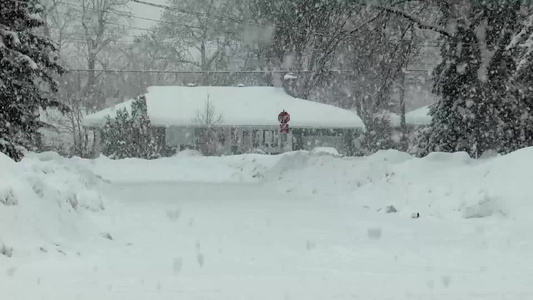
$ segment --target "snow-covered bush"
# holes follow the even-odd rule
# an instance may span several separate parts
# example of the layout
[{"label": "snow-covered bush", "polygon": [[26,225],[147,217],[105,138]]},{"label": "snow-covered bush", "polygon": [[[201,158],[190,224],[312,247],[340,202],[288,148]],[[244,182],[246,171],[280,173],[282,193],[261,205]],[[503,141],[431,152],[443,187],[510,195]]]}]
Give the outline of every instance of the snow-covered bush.
[{"label": "snow-covered bush", "polygon": [[427,138],[427,134],[429,130],[429,126],[421,126],[417,127],[409,137],[408,143],[408,147],[407,152],[410,154],[417,156],[422,156],[426,154],[427,145],[428,141]]},{"label": "snow-covered bush", "polygon": [[151,125],[147,111],[146,97],[142,95],[133,100],[131,107],[131,116],[126,109],[118,110],[114,119],[107,117],[106,122],[102,130],[102,153],[106,156],[112,159],[133,158],[137,158],[152,159],[160,157],[162,149],[158,145],[157,140],[157,132]]},{"label": "snow-covered bush", "polygon": [[374,153],[379,150],[392,149],[394,148],[394,142],[392,139],[392,129],[390,118],[390,114],[386,112],[377,112],[379,113],[370,114],[365,118],[365,122],[366,130],[361,137],[361,143],[363,150],[366,154],[370,154]]}]

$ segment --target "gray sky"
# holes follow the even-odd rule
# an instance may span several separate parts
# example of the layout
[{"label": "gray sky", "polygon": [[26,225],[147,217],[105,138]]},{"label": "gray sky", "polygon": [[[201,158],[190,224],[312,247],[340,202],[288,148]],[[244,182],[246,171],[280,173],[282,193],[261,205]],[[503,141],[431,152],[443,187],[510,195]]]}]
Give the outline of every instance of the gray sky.
[{"label": "gray sky", "polygon": [[[154,19],[159,20],[163,10],[161,9],[133,2],[130,2],[128,5],[130,8],[133,15],[140,17]],[[133,19],[133,26],[138,27],[145,28],[149,28],[157,23],[149,20]],[[150,2],[156,4],[166,5],[166,0],[146,0],[146,2]],[[136,34],[140,31],[131,30]]]}]

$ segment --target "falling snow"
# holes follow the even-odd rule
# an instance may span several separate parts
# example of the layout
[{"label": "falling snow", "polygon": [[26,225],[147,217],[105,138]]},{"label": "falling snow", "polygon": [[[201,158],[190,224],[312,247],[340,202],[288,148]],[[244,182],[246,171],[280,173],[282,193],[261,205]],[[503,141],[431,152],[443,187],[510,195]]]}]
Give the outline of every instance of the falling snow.
[{"label": "falling snow", "polygon": [[425,1],[398,1],[302,0],[97,0],[60,1],[56,0],[4,0],[0,6],[0,299],[257,299],[316,300],[329,299],[533,299],[531,218],[533,143],[533,16],[529,1]]}]

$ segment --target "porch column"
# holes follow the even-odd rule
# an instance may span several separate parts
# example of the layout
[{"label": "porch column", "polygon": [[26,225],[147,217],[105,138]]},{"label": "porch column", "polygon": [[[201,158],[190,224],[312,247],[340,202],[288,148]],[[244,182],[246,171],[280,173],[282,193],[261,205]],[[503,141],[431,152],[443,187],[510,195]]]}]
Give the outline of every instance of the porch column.
[{"label": "porch column", "polygon": [[94,140],[93,145],[93,152],[94,158],[98,158],[100,156],[101,152],[101,129],[99,128],[94,128],[93,131],[94,137],[93,135]]},{"label": "porch column", "polygon": [[232,138],[231,129],[232,128],[224,128],[224,130],[223,132],[225,135],[226,142],[224,146],[225,155],[232,154],[232,147],[234,143]]}]

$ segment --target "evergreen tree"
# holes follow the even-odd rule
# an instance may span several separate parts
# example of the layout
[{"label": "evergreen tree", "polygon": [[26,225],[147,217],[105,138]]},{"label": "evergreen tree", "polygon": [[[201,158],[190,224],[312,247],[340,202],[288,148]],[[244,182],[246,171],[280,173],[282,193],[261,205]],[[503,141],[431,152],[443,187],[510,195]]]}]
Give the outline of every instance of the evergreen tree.
[{"label": "evergreen tree", "polygon": [[118,110],[114,119],[107,117],[106,122],[102,130],[102,153],[108,157],[114,159],[120,159],[134,157],[148,159],[153,159],[159,157],[161,150],[156,141],[155,131],[150,122],[147,110],[146,97],[142,95],[133,100],[131,104],[131,116],[125,108]]},{"label": "evergreen tree", "polygon": [[491,149],[503,152],[502,138],[506,129],[516,127],[511,123],[516,119],[505,111],[505,100],[508,90],[508,81],[512,67],[512,60],[505,46],[509,44],[518,28],[518,15],[522,2],[518,0],[502,0],[498,1],[477,1],[455,6],[455,12],[452,6],[443,6],[444,23],[449,24],[453,14],[453,30],[445,37],[441,53],[443,59],[435,71],[435,92],[442,98],[431,109],[432,122],[425,136],[425,148],[421,149],[422,156],[432,151],[465,151],[474,157],[478,157],[485,151]]},{"label": "evergreen tree", "polygon": [[364,133],[362,137],[361,145],[363,150],[365,154],[372,154],[380,150],[391,149],[396,147],[392,138],[392,128],[390,118],[390,114],[385,110],[380,110],[382,111],[372,113],[367,116],[365,120],[366,131]]},{"label": "evergreen tree", "polygon": [[533,36],[533,14],[531,8],[519,16],[520,29],[513,37],[510,44],[506,47],[505,55],[508,59],[506,65],[509,69],[508,74],[508,81],[506,85],[506,91],[502,93],[502,110],[500,114],[501,118],[502,144],[500,152],[507,153],[525,147],[533,146]]},{"label": "evergreen tree", "polygon": [[117,110],[115,119],[111,119],[108,115],[106,122],[102,130],[102,153],[106,156],[112,159],[120,159],[132,157],[131,152],[131,131],[132,123],[128,112],[125,108]]},{"label": "evergreen tree", "polygon": [[132,102],[132,126],[131,130],[132,146],[130,155],[134,157],[138,157],[147,159],[151,159],[159,157],[159,150],[156,141],[155,133],[148,116],[146,97],[142,95]]},{"label": "evergreen tree", "polygon": [[64,111],[67,109],[52,97],[52,93],[57,90],[57,84],[52,77],[54,73],[63,73],[63,68],[57,63],[56,46],[49,38],[36,34],[35,29],[41,27],[46,23],[38,16],[42,9],[37,0],[0,0],[0,151],[16,160],[20,160],[24,149],[33,149],[39,136],[38,129],[45,125],[39,121],[39,108],[57,107]]},{"label": "evergreen tree", "polygon": [[117,150],[118,146],[116,142],[115,135],[115,128],[114,123],[115,121],[108,116],[105,117],[106,121],[104,125],[101,129],[101,142],[102,154],[110,158],[113,158],[114,154]]}]

